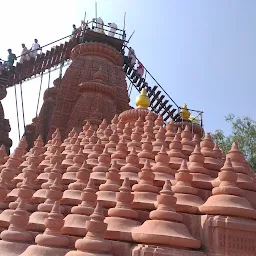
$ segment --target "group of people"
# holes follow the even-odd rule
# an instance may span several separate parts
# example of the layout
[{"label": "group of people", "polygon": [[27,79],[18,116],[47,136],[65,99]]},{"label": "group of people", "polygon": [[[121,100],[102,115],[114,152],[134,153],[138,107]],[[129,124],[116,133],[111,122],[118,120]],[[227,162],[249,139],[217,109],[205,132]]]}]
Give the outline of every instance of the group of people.
[{"label": "group of people", "polygon": [[137,61],[137,60],[134,49],[131,47],[129,47],[128,57],[132,66],[135,67],[137,63],[137,74],[142,77],[144,73],[144,68],[143,64],[139,61]]},{"label": "group of people", "polygon": [[[22,50],[19,62],[22,63],[25,61],[29,61],[32,58],[36,58],[37,55],[41,48],[39,44],[37,39],[34,39],[34,42],[29,50],[28,49],[24,43],[21,44],[22,48]],[[1,58],[0,61],[0,76],[4,71],[5,70],[10,70],[13,66],[14,62],[17,60],[17,56],[12,51],[12,49],[8,49],[8,54],[7,61],[2,62]]]},{"label": "group of people", "polygon": [[[32,58],[36,58],[38,51],[41,51],[41,48],[39,44],[37,39],[34,39],[34,43],[33,43],[31,48],[29,50],[24,43],[21,44],[22,48],[21,57],[20,55],[19,63],[25,63],[23,62],[28,61]],[[0,59],[0,76],[4,71],[5,70],[10,70],[13,66],[14,62],[17,60],[17,56],[12,51],[12,49],[8,49],[8,54],[7,61],[2,61],[4,60]],[[73,24],[73,28],[71,36],[71,38],[75,37],[79,37],[81,36],[83,31],[90,29],[88,25],[88,21],[86,22],[82,19],[80,27],[77,28],[75,24]],[[104,23],[100,16],[99,18],[94,18],[93,21],[96,25],[92,28],[96,32],[105,34],[104,29]],[[113,23],[108,23],[108,27],[110,28],[107,35],[113,37],[115,36],[116,30],[118,30],[118,28],[116,24],[112,22]],[[134,50],[131,47],[131,53],[129,50],[129,54],[131,58],[132,64],[135,65],[136,63],[136,58]],[[138,61],[137,69],[137,73],[142,76],[144,72],[144,68],[142,64]]]},{"label": "group of people", "polygon": [[78,29],[74,23],[72,26],[73,30],[72,31],[71,38],[80,36],[82,32],[83,31],[84,31],[90,28],[88,26],[88,21],[86,22],[83,20],[81,20],[81,24],[79,28]]},{"label": "group of people", "polygon": [[[82,36],[81,35],[82,31],[84,31],[88,29],[90,29],[88,25],[88,21],[86,22],[83,20],[81,20],[81,24],[79,28],[77,28],[75,24],[72,25],[73,29],[72,31],[71,38],[76,37]],[[105,34],[104,29],[104,23],[101,17],[97,17],[99,18],[94,18],[93,21],[95,24],[93,31],[100,33]],[[113,23],[108,23],[108,27],[110,28],[107,35],[113,37],[114,37],[118,28],[116,24],[112,22]]]}]

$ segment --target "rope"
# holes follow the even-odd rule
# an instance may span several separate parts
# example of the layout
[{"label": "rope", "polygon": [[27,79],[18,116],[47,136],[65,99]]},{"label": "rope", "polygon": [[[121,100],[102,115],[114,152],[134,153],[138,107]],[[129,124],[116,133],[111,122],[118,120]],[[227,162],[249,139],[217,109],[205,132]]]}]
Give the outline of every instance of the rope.
[{"label": "rope", "polygon": [[23,98],[22,83],[21,81],[20,84],[20,89],[21,97],[22,111],[23,121],[24,129],[24,133],[25,131],[25,118],[24,109]]},{"label": "rope", "polygon": [[15,92],[15,96],[16,108],[17,121],[18,129],[19,141],[20,139],[20,131],[19,116],[18,109],[17,94],[16,85],[14,85]]},{"label": "rope", "polygon": [[40,98],[42,85],[43,77],[43,73],[42,71],[41,76],[40,85],[38,98],[36,112],[36,118],[38,115],[38,110]]}]

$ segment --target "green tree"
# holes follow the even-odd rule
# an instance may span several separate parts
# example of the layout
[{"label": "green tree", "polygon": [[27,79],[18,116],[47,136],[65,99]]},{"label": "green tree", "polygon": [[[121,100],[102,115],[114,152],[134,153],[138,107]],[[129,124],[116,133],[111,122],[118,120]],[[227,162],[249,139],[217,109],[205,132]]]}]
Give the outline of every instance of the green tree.
[{"label": "green tree", "polygon": [[216,130],[212,135],[213,140],[217,143],[224,153],[226,153],[231,149],[232,142],[236,141],[238,143],[239,149],[244,155],[247,161],[250,163],[254,170],[256,170],[256,122],[249,117],[239,118],[232,114],[225,116],[225,120],[231,124],[232,131],[229,136],[225,136],[222,130]]}]

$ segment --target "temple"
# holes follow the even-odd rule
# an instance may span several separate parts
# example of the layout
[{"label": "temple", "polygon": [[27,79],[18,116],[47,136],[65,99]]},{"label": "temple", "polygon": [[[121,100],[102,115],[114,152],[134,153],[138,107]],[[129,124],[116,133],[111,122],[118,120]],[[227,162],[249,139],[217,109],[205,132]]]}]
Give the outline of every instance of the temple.
[{"label": "temple", "polygon": [[[159,84],[153,85],[148,84],[146,76],[140,77],[127,54],[127,43],[125,39],[125,31],[113,30],[107,26],[101,27],[94,21],[82,33],[32,60],[23,63],[4,73],[0,78],[0,100],[6,97],[9,88],[19,83],[25,87],[25,81],[56,67],[61,67],[66,63],[70,63],[65,73],[54,80],[53,85],[44,92],[42,106],[37,116],[26,126],[25,135],[10,155],[9,152],[12,142],[9,137],[10,126],[1,105],[0,112],[0,230],[0,255],[9,256],[55,255],[60,256],[236,256],[256,256],[256,182],[254,173],[235,141],[226,156],[213,141],[210,134],[203,131],[201,111],[196,111],[193,116],[185,103],[181,108],[177,105]],[[136,103],[136,107],[131,107],[127,80],[138,90],[138,98],[130,100]]]}]

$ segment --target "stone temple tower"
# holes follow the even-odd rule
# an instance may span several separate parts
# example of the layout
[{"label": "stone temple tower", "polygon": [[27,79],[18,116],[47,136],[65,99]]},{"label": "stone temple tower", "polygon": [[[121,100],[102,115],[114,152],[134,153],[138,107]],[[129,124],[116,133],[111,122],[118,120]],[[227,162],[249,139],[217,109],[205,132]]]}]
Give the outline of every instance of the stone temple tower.
[{"label": "stone temple tower", "polygon": [[44,95],[44,103],[36,121],[36,134],[46,134],[49,139],[51,135],[58,127],[62,135],[66,135],[73,127],[81,129],[85,120],[89,120],[92,125],[99,125],[104,118],[109,121],[113,118],[115,114],[119,114],[125,110],[130,109],[125,74],[122,69],[123,61],[123,56],[117,49],[108,44],[100,42],[87,42],[76,45],[72,50],[70,58],[72,62],[61,80],[58,79],[54,82],[55,86],[47,90]]}]

